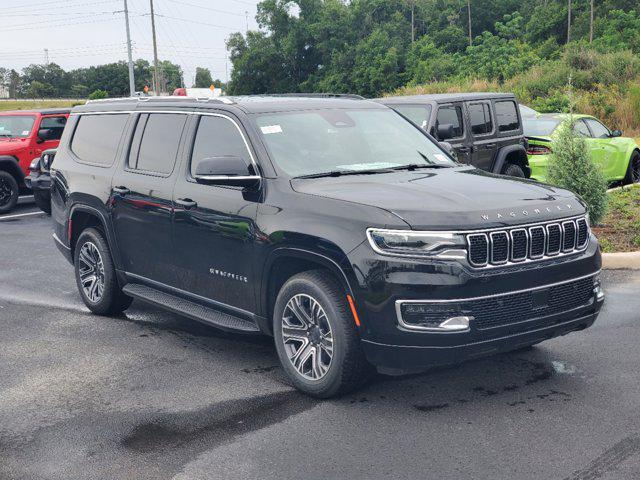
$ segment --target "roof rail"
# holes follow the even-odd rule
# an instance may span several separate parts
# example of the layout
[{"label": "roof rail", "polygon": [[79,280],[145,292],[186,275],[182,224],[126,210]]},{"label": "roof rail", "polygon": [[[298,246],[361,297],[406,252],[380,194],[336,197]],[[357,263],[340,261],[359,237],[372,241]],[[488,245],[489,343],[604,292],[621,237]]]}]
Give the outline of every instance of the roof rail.
[{"label": "roof rail", "polygon": [[103,99],[87,100],[85,104],[107,103],[130,102],[135,101],[139,102],[160,101],[188,101],[211,102],[230,104],[235,103],[230,98],[224,97],[213,97],[215,98],[203,97],[177,96],[136,96],[134,97],[129,97],[109,98]]},{"label": "roof rail", "polygon": [[366,99],[362,96],[354,94],[330,93],[280,93],[278,94],[269,94],[259,95],[257,96],[276,97],[290,97],[313,98],[344,98],[362,100]]}]

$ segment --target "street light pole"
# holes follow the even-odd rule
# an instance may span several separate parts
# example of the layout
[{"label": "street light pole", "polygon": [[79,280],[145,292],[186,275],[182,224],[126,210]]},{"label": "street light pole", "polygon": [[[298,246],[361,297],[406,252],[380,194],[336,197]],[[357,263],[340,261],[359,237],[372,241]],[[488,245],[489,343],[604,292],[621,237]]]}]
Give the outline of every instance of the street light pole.
[{"label": "street light pole", "polygon": [[128,4],[127,0],[124,0],[124,9],[126,28],[127,45],[128,59],[129,81],[130,91],[130,96],[134,97],[135,93],[135,84],[133,63],[132,56],[132,50],[131,41],[129,20],[128,9]]}]

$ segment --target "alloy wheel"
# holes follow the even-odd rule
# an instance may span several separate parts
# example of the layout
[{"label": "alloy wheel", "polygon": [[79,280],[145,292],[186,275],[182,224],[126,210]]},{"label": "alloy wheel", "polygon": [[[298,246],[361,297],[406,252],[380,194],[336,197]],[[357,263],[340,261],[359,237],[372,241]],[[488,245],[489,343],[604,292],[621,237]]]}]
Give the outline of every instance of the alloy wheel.
[{"label": "alloy wheel", "polygon": [[325,311],[317,300],[306,294],[297,294],[289,300],[284,310],[282,318],[282,334],[285,351],[291,363],[300,375],[309,380],[318,380],[324,377],[328,371],[333,357],[333,336]]},{"label": "alloy wheel", "polygon": [[632,183],[640,183],[640,155],[635,155],[633,159],[632,170]]},{"label": "alloy wheel", "polygon": [[9,203],[12,197],[13,192],[12,191],[11,186],[8,181],[4,178],[0,178],[0,206],[3,206]]},{"label": "alloy wheel", "polygon": [[104,293],[105,278],[103,261],[100,253],[96,245],[91,242],[87,242],[82,245],[78,259],[79,265],[78,265],[80,280],[84,294],[91,302],[96,303],[100,301]]}]

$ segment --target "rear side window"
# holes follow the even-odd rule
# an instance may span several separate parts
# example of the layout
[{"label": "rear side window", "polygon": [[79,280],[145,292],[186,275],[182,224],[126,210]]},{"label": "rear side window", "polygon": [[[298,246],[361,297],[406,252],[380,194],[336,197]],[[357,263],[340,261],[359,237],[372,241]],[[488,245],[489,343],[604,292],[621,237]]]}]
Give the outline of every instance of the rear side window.
[{"label": "rear side window", "polygon": [[477,103],[468,105],[472,134],[475,135],[481,135],[491,133],[493,129],[490,108],[487,103]]},{"label": "rear side window", "polygon": [[444,106],[439,108],[436,121],[436,133],[438,126],[442,125],[451,124],[453,127],[453,138],[462,137],[464,133],[462,110],[462,107],[458,105],[453,106]]},{"label": "rear side window", "polygon": [[136,127],[131,148],[129,154],[128,164],[131,169],[157,173],[164,175],[170,174],[173,170],[176,160],[181,136],[187,119],[187,115],[181,114],[159,114],[140,114]]},{"label": "rear side window", "polygon": [[251,161],[251,157],[243,138],[235,123],[226,117],[212,116],[202,116],[199,123],[193,147],[191,159],[191,175],[194,176],[199,162],[206,158],[226,156],[234,156],[243,158],[248,166]]},{"label": "rear side window", "polygon": [[515,102],[511,101],[495,101],[496,120],[499,131],[502,132],[517,130],[519,127],[518,117]]},{"label": "rear side window", "polygon": [[47,129],[51,131],[49,138],[49,140],[59,140],[61,137],[65,126],[67,121],[67,117],[61,116],[63,117],[44,117],[40,124],[40,129]]},{"label": "rear side window", "polygon": [[95,164],[107,167],[113,165],[119,142],[128,118],[128,114],[103,114],[99,115],[80,115],[71,144],[71,149],[78,159],[84,162]]},{"label": "rear side window", "polygon": [[426,130],[428,129],[428,125],[431,112],[431,106],[420,106],[400,105],[391,107],[422,128]]}]

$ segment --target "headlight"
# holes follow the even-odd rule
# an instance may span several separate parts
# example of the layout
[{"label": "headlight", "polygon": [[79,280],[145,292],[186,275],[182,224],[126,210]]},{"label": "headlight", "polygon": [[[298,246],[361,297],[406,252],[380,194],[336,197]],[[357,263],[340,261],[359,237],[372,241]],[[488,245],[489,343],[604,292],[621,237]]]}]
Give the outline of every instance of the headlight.
[{"label": "headlight", "polygon": [[436,256],[448,250],[455,249],[466,249],[466,243],[463,235],[454,233],[376,229],[371,228],[367,230],[367,236],[372,247],[376,252],[387,255],[408,256]]}]

